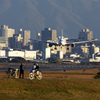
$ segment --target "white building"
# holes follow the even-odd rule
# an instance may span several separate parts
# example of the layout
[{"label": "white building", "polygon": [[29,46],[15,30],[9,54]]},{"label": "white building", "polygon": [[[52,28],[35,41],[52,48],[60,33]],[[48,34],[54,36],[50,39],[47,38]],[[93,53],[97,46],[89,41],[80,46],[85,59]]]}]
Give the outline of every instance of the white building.
[{"label": "white building", "polygon": [[16,51],[10,50],[12,51],[8,51],[8,57],[21,57],[27,60],[31,60],[36,59],[36,51],[24,51],[26,52],[22,51]]},{"label": "white building", "polygon": [[98,54],[92,54],[92,58],[88,60],[90,61],[88,62],[100,62],[100,53],[96,53]]},{"label": "white building", "polygon": [[1,37],[6,37],[4,38],[13,37],[13,34],[15,34],[15,29],[9,28],[7,28],[9,27],[5,25],[1,25],[0,34]]},{"label": "white building", "polygon": [[27,43],[30,42],[29,38],[30,40],[31,31],[29,30],[25,30],[23,34],[24,36],[23,40],[24,44],[25,45],[29,44]]},{"label": "white building", "polygon": [[8,57],[20,57],[24,58],[24,52],[22,51],[8,51]]},{"label": "white building", "polygon": [[43,51],[43,56],[42,54],[43,59],[51,58],[50,57],[51,53],[50,52],[50,48],[45,48]]},{"label": "white building", "polygon": [[92,47],[92,53],[95,54],[99,52],[99,47],[96,47],[96,46],[93,42]]},{"label": "white building", "polygon": [[0,50],[0,59],[2,57],[6,57],[6,51],[4,50]]},{"label": "white building", "polygon": [[90,58],[92,59],[89,59],[89,62],[100,62],[100,57],[95,57],[95,59]]},{"label": "white building", "polygon": [[71,54],[70,57],[73,58],[77,58],[81,56],[76,54],[75,54]]},{"label": "white building", "polygon": [[57,54],[57,56],[61,59],[63,59],[63,51],[58,51]]},{"label": "white building", "polygon": [[27,60],[31,60],[36,59],[36,51],[25,51],[24,58]]},{"label": "white building", "polygon": [[89,48],[91,47],[86,45],[88,44],[86,42],[85,46],[81,46],[82,52],[83,53],[89,53]]}]

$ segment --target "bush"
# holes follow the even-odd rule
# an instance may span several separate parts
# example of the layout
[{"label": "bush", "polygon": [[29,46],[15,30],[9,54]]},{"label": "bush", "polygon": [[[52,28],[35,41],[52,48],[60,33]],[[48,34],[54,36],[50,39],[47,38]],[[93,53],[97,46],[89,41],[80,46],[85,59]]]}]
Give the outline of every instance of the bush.
[{"label": "bush", "polygon": [[13,60],[9,62],[14,62],[25,63],[27,61],[23,58],[19,57],[16,57],[12,59]]},{"label": "bush", "polygon": [[96,79],[100,78],[100,72],[99,72],[93,77]]},{"label": "bush", "polygon": [[53,57],[49,58],[48,57],[48,61],[51,63],[61,63],[63,61],[61,59]]}]

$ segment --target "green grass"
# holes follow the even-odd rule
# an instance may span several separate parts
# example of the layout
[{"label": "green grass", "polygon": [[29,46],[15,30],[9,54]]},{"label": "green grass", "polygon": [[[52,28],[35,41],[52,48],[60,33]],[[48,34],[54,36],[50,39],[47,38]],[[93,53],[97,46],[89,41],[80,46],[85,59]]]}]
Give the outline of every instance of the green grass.
[{"label": "green grass", "polygon": [[0,100],[100,100],[100,80],[69,80],[51,80],[53,79],[47,80],[40,80],[42,81],[37,80],[21,79],[6,79],[2,78],[1,80],[0,78]]}]

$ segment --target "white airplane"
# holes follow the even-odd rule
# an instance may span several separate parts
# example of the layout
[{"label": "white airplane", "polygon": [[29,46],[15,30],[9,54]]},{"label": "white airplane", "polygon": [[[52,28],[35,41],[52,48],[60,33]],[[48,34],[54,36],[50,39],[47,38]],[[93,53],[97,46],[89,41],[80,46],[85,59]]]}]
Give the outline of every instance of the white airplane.
[{"label": "white airplane", "polygon": [[62,34],[61,38],[59,38],[58,42],[53,42],[41,41],[30,39],[30,40],[39,42],[48,43],[49,43],[49,47],[52,47],[54,44],[56,49],[56,46],[70,46],[71,44],[71,47],[75,47],[75,44],[85,43],[90,42],[96,41],[97,40],[86,41],[74,42],[66,42],[63,36],[63,31],[62,29]]}]

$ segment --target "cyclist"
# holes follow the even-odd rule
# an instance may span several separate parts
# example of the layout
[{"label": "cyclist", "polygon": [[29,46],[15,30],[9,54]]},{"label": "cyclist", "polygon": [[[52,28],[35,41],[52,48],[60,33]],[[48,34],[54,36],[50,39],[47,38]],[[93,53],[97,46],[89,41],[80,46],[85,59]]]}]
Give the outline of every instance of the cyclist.
[{"label": "cyclist", "polygon": [[34,64],[31,69],[29,76],[29,80],[30,78],[31,80],[37,78],[39,80],[43,79],[42,78],[42,74],[39,70],[39,65],[38,64]]},{"label": "cyclist", "polygon": [[36,64],[36,68],[34,68],[38,70],[36,71],[39,71],[39,66],[40,65]]},{"label": "cyclist", "polygon": [[34,62],[34,65],[32,67],[30,72],[33,73],[31,72],[35,72],[36,64]]},{"label": "cyclist", "polygon": [[31,74],[32,72],[35,73],[38,71],[39,71],[39,65],[38,64],[34,64],[31,69]]}]

